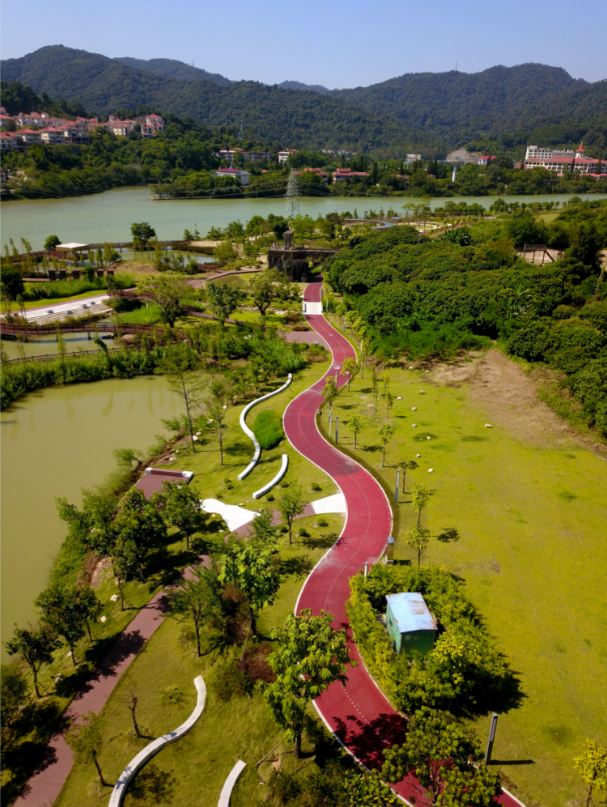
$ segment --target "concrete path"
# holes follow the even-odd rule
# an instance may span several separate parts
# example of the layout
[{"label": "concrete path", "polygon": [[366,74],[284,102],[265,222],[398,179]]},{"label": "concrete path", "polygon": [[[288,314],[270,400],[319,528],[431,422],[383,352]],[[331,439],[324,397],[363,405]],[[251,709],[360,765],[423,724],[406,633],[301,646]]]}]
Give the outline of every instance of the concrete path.
[{"label": "concrete path", "polygon": [[[88,297],[84,297],[61,303],[54,304],[52,302],[45,305],[27,309],[25,311],[25,318],[28,320],[36,320],[51,310],[54,314],[60,314],[65,315],[68,311],[72,311],[74,316],[83,316],[88,313],[87,309],[93,305],[97,305],[108,299],[108,292],[97,295]],[[87,308],[83,308],[86,304]]]},{"label": "concrete path", "polygon": [[58,796],[69,774],[73,764],[72,753],[65,741],[64,732],[68,727],[68,720],[77,725],[88,712],[99,713],[109,698],[120,679],[145,643],[159,627],[167,613],[168,601],[160,591],[137,615],[120,635],[106,657],[83,688],[75,697],[65,714],[59,730],[52,737],[45,754],[44,761],[30,779],[15,803],[15,807],[50,807]]},{"label": "concrete path", "polygon": [[[346,524],[338,541],[315,568],[304,583],[295,611],[308,608],[317,614],[324,609],[334,614],[334,627],[350,627],[345,607],[350,595],[349,579],[361,571],[365,562],[374,563],[382,552],[392,528],[391,508],[382,487],[367,471],[323,438],[317,428],[317,412],[321,404],[325,376],[290,403],[283,420],[286,435],[296,449],[332,477],[345,497],[347,508]],[[352,657],[360,662],[357,667],[349,669],[347,686],[336,683],[314,702],[324,723],[344,747],[362,764],[370,769],[379,769],[383,762],[383,750],[405,739],[406,721],[390,704],[374,682],[361,660],[357,647],[350,637],[349,647]],[[333,375],[347,357],[355,357],[355,352],[350,343],[321,316],[305,316],[309,324],[331,344],[333,361],[326,375]],[[410,776],[394,786],[395,791],[409,802],[413,799],[418,806],[428,803],[415,777]],[[307,285],[304,298],[308,303],[320,303],[321,284]],[[503,794],[498,803],[512,807],[521,803],[509,794]],[[337,376],[340,387],[347,383],[347,377]]]}]

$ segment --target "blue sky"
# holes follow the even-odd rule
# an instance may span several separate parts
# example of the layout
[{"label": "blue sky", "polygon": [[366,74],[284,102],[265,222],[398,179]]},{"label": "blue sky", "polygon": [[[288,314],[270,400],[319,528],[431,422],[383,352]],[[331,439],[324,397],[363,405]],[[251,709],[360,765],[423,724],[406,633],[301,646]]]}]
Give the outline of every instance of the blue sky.
[{"label": "blue sky", "polygon": [[409,72],[441,72],[455,67],[464,72],[476,72],[497,64],[512,65],[533,61],[565,68],[572,76],[592,81],[607,78],[606,16],[604,0],[577,0],[566,4],[561,0],[496,0],[481,2],[474,0],[419,2],[408,0],[332,0],[310,0],[302,4],[261,0],[232,0],[228,3],[188,0],[101,0],[77,3],[72,0],[2,0],[2,58],[18,57],[45,45],[60,44],[112,56],[163,57],[178,59],[237,80],[243,78],[274,84],[289,79],[335,87],[367,85]]}]

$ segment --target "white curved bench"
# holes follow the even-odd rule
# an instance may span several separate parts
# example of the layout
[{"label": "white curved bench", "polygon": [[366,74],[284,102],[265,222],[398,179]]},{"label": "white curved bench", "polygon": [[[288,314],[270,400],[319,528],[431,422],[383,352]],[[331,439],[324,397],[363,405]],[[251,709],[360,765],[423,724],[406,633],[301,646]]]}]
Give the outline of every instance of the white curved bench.
[{"label": "white curved bench", "polygon": [[274,486],[280,482],[287,472],[288,466],[288,455],[283,453],[282,458],[281,468],[275,477],[268,483],[253,494],[252,498],[257,499],[261,497],[271,490]]},{"label": "white curved bench", "polygon": [[240,426],[245,433],[254,443],[255,449],[252,461],[249,464],[238,476],[238,480],[242,480],[248,476],[255,467],[259,459],[261,452],[261,448],[252,430],[246,424],[246,416],[251,409],[258,404],[278,394],[286,389],[292,383],[292,375],[290,372],[286,383],[279,388],[249,403],[242,411],[240,417]]},{"label": "white curved bench", "polygon": [[199,676],[193,681],[198,694],[196,706],[189,718],[175,730],[158,738],[149,744],[137,754],[125,768],[121,774],[112,792],[109,803],[109,807],[121,807],[127,788],[131,780],[146,763],[165,746],[178,740],[190,731],[201,715],[204,708],[206,697],[206,686],[203,678]]},{"label": "white curved bench", "polygon": [[240,759],[233,767],[224,784],[221,792],[218,807],[229,807],[232,791],[242,771],[247,764]]}]

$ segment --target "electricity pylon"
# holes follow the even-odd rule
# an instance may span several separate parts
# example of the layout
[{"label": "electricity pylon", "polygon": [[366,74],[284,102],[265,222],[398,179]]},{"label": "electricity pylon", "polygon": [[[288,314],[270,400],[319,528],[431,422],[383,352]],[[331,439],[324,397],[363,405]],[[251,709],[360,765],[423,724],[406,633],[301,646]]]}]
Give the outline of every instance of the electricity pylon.
[{"label": "electricity pylon", "polygon": [[287,220],[292,224],[293,220],[299,213],[297,180],[293,169],[291,169],[289,176],[286,194]]}]

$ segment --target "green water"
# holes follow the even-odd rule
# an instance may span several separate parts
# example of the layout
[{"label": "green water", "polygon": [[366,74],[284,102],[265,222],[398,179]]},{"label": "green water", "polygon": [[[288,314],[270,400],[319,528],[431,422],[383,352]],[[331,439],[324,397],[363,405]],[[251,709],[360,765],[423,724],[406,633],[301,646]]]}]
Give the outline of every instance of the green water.
[{"label": "green water", "polygon": [[33,601],[48,582],[49,571],[66,533],[66,525],[57,518],[54,497],[65,497],[70,501],[80,503],[80,489],[101,484],[115,465],[111,450],[118,447],[145,448],[154,442],[154,435],[164,431],[159,419],[173,417],[178,410],[178,398],[168,390],[165,378],[151,376],[128,379],[117,379],[50,389],[26,396],[0,415],[2,489],[1,494],[1,571],[2,639],[6,640],[16,621],[20,626],[36,619]]},{"label": "green water", "polygon": [[[26,341],[20,343],[15,340],[2,339],[2,347],[9,359],[52,354],[57,356],[59,347],[56,336],[49,335],[37,337],[31,337]],[[82,332],[84,333],[67,333],[63,335],[66,353],[75,353],[79,351],[89,351],[101,349],[94,343],[94,333]],[[114,346],[113,339],[103,339],[109,349]]]},{"label": "green water", "polygon": [[[94,243],[127,241],[131,239],[130,226],[133,222],[147,221],[154,227],[160,239],[168,240],[182,238],[185,227],[191,230],[196,226],[204,237],[211,226],[224,227],[231,221],[238,220],[245,224],[253,215],[285,214],[285,198],[269,199],[224,199],[153,201],[149,200],[150,190],[146,187],[116,189],[95,195],[73,198],[2,203],[2,245],[12,237],[17,244],[20,237],[24,237],[32,243],[34,249],[41,249],[47,236],[54,233],[64,242]],[[300,213],[315,216],[335,211],[363,214],[365,210],[393,209],[399,213],[408,202],[418,204],[423,201],[419,198],[393,197],[321,197],[299,199]],[[431,207],[443,206],[446,201],[465,201],[469,204],[476,202],[488,207],[497,197],[460,197],[432,199]],[[501,197],[506,201],[535,202],[567,200],[571,196],[563,195]],[[582,195],[581,198],[606,198],[595,195]]]}]

